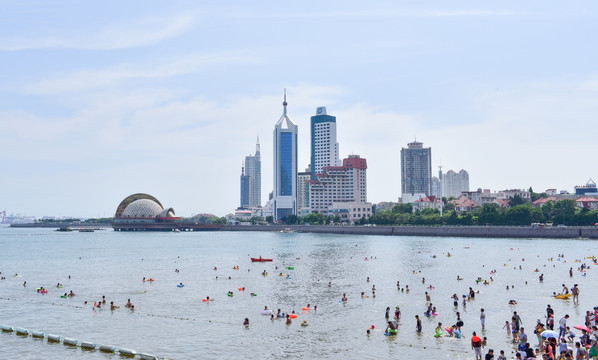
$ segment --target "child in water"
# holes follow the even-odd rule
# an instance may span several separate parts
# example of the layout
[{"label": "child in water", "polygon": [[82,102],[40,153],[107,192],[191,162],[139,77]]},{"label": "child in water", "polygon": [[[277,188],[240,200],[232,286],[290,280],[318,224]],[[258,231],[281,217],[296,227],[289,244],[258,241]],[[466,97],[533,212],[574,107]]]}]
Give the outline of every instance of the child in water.
[{"label": "child in water", "polygon": [[505,321],[505,325],[502,327],[505,328],[508,336],[511,336],[511,332],[510,325],[509,321]]}]

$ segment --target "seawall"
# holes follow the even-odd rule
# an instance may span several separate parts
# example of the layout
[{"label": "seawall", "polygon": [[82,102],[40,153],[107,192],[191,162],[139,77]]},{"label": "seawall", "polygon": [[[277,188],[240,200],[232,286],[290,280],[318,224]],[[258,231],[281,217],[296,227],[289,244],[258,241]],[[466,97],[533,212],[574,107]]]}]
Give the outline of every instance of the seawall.
[{"label": "seawall", "polygon": [[501,238],[538,238],[561,239],[575,239],[579,238],[598,239],[598,227],[563,227],[543,228],[496,226],[357,226],[313,225],[224,225],[221,231],[266,231],[283,232],[287,231],[317,233],[344,234],[369,235],[418,236],[458,237]]}]

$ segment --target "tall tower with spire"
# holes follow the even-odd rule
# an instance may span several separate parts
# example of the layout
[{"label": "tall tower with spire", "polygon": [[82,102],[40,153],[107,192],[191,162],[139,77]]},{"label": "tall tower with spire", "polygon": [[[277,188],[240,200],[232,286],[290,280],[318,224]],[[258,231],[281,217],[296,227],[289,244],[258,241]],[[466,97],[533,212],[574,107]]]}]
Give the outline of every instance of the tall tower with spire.
[{"label": "tall tower with spire", "polygon": [[284,92],[283,110],[283,114],[275,125],[273,136],[274,153],[273,210],[273,215],[275,220],[282,220],[289,216],[297,214],[297,181],[298,127],[290,118],[287,113],[286,88]]}]

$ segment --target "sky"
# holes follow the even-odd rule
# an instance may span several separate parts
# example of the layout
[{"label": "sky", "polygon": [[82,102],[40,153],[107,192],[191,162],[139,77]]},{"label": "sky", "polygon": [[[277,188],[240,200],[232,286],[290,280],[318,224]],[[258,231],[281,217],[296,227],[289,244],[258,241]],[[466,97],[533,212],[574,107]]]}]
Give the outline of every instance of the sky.
[{"label": "sky", "polygon": [[396,201],[400,195],[400,149],[415,139],[432,148],[432,167],[469,171],[471,189],[524,188],[570,190],[598,176],[595,157],[598,104],[598,3],[593,1],[324,1],[222,1],[115,2],[111,1],[0,1],[0,210],[25,216],[112,217],[121,200],[137,191],[151,194],[182,217],[206,212],[224,216],[239,206],[239,177],[244,156],[254,153],[256,138],[261,139],[263,204],[272,188],[272,141],[274,125],[282,114],[283,88],[287,93],[289,115],[299,127],[299,172],[309,165],[309,121],[318,106],[327,106],[328,114],[336,116],[341,159],[356,153],[368,161],[368,202]]}]

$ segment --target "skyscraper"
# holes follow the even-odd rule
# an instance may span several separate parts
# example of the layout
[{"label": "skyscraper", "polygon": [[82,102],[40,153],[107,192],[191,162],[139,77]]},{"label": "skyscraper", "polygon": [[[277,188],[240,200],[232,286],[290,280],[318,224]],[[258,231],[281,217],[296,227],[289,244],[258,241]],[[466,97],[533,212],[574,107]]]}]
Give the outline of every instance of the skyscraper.
[{"label": "skyscraper", "polygon": [[297,207],[298,211],[304,208],[309,208],[309,196],[308,198],[309,190],[309,181],[311,178],[311,168],[309,165],[304,172],[298,172],[297,188],[298,186],[297,195]]},{"label": "skyscraper", "polygon": [[443,174],[442,182],[443,188],[443,196],[448,198],[452,196],[456,198],[460,196],[464,192],[469,192],[469,175],[467,171],[462,169],[457,173],[451,169],[447,173]]},{"label": "skyscraper", "polygon": [[240,204],[239,208],[244,209],[250,208],[249,207],[249,176],[245,174],[245,170],[243,166],[242,168],[242,172],[240,176]]},{"label": "skyscraper", "polygon": [[276,124],[273,134],[274,154],[274,173],[273,215],[275,220],[280,220],[292,214],[296,215],[297,211],[297,151],[298,127],[293,122],[287,114],[287,110],[286,91],[285,92],[283,106],[283,114]]},{"label": "skyscraper", "polygon": [[245,157],[245,175],[249,177],[248,182],[248,207],[261,207],[261,160],[259,139],[258,137],[256,144],[255,156],[250,155]]},{"label": "skyscraper", "polygon": [[311,117],[311,158],[310,156],[312,174],[311,175],[312,180],[316,179],[315,174],[322,173],[322,168],[328,166],[340,166],[339,153],[339,145],[337,141],[336,121],[336,117],[327,114],[326,107],[318,107],[316,111],[316,115]]},{"label": "skyscraper", "polygon": [[411,201],[414,198],[422,195],[427,196],[431,194],[431,148],[423,148],[423,143],[415,141],[408,144],[408,148],[402,148],[401,153],[401,186],[403,201],[407,198]]}]

